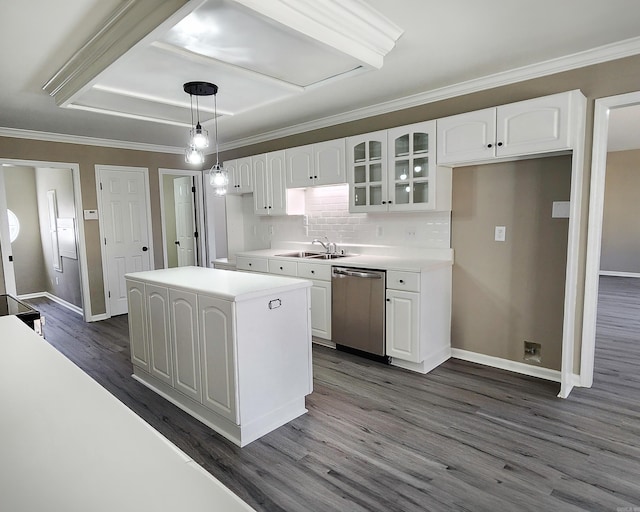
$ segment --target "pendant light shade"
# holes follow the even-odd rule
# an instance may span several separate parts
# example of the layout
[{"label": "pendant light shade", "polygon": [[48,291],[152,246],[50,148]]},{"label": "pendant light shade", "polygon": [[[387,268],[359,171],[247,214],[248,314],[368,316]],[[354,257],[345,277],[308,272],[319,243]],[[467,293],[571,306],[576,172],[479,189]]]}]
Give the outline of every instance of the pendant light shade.
[{"label": "pendant light shade", "polygon": [[184,83],[183,87],[184,91],[190,95],[191,103],[191,108],[192,126],[194,121],[193,102],[193,96],[196,96],[196,124],[190,131],[190,141],[185,153],[185,158],[188,163],[196,165],[201,165],[204,161],[204,155],[202,150],[209,146],[208,131],[202,128],[199,118],[199,107],[198,96],[214,96],[214,115],[215,137],[216,162],[209,171],[209,184],[214,187],[217,195],[226,195],[229,178],[227,172],[219,163],[218,133],[217,126],[217,100],[216,95],[218,91],[218,86],[213,83],[198,81]]}]

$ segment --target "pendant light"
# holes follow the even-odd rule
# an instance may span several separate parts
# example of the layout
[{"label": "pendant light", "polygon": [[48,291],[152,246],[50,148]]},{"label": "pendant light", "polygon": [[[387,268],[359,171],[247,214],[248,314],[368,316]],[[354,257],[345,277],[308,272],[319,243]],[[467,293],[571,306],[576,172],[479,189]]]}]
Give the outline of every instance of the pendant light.
[{"label": "pendant light", "polygon": [[193,124],[193,96],[196,96],[196,126],[190,130],[190,142],[185,154],[186,162],[194,164],[202,164],[204,161],[203,149],[209,146],[208,132],[202,128],[199,118],[199,107],[198,96],[214,96],[214,115],[215,137],[216,162],[209,171],[209,184],[214,187],[217,195],[223,195],[227,193],[228,177],[228,172],[219,165],[219,154],[217,120],[217,97],[218,87],[213,83],[198,81],[184,83],[183,87],[184,91],[190,95],[191,105],[192,126]]}]

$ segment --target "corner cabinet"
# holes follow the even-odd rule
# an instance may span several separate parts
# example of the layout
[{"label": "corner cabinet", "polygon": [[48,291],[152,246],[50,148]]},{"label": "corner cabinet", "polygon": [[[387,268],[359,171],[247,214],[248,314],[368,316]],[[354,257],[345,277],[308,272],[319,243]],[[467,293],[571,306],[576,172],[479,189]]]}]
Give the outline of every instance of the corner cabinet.
[{"label": "corner cabinet", "polygon": [[134,378],[184,410],[239,446],[243,446],[306,412],[304,398],[312,389],[310,302],[310,283],[302,280],[194,267],[183,267],[130,274],[126,275],[129,304],[129,330]]},{"label": "corner cabinet", "polygon": [[[430,121],[354,137],[347,138],[347,157],[349,192],[349,209],[352,213],[392,211],[425,211],[437,209],[450,209],[450,201],[447,197],[451,182],[450,171],[437,168],[435,155],[436,121]],[[438,176],[442,176],[442,193],[438,193]]]},{"label": "corner cabinet", "polygon": [[515,157],[572,149],[573,129],[576,125],[575,118],[580,111],[579,103],[584,100],[584,96],[577,90],[448,117],[437,120],[438,164],[451,166],[459,164],[480,163],[502,158],[507,159]]}]

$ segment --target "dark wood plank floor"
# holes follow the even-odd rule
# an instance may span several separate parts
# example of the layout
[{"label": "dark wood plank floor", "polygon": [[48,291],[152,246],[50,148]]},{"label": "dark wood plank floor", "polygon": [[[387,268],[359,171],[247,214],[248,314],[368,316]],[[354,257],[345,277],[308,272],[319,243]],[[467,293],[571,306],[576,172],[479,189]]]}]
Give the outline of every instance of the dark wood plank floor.
[{"label": "dark wood plank floor", "polygon": [[258,511],[572,511],[615,511],[620,507],[640,507],[640,281],[606,277],[602,283],[597,345],[595,382],[593,389],[575,389],[567,400],[556,399],[557,384],[452,359],[426,376],[388,367],[322,347],[314,347],[314,393],[307,398],[308,413],[241,450],[132,379],[126,316],[89,324],[54,303],[41,300],[33,301],[48,319],[45,328],[47,340]]}]

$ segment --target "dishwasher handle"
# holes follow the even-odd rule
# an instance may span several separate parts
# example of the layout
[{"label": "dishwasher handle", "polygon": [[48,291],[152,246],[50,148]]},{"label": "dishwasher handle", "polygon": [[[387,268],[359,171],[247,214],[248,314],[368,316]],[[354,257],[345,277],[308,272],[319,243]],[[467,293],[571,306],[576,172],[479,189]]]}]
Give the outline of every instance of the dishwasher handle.
[{"label": "dishwasher handle", "polygon": [[333,267],[333,275],[341,275],[345,276],[362,278],[373,279],[382,279],[383,274],[379,272],[370,272],[352,269],[343,268],[337,267]]}]

